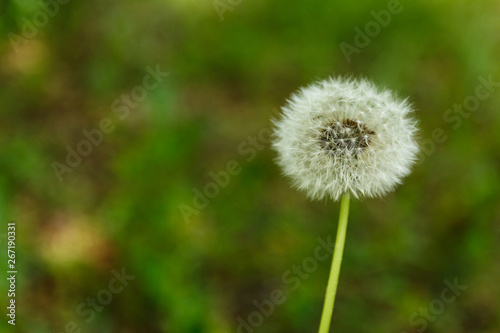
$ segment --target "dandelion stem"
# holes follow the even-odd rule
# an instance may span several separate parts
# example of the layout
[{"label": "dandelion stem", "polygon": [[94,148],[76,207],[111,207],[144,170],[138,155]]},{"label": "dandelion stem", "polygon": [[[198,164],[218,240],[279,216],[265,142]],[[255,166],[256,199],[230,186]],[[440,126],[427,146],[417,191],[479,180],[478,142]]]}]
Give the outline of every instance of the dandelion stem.
[{"label": "dandelion stem", "polygon": [[319,333],[328,333],[330,326],[338,282],[342,259],[345,240],[349,209],[349,194],[344,194],[341,200],[341,204],[338,227],[334,251],[328,284],[327,286],[324,305],[320,324]]}]

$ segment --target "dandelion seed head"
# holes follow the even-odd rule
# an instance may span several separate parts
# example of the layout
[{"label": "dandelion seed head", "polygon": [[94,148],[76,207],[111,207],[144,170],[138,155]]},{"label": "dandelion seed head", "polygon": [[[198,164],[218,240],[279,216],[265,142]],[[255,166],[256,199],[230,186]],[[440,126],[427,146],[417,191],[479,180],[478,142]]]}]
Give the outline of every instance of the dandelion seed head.
[{"label": "dandelion seed head", "polygon": [[305,191],[311,198],[318,199],[329,197],[334,200],[338,200],[342,194],[348,193],[356,197],[374,197],[381,196],[393,190],[410,171],[411,165],[415,162],[418,148],[414,138],[417,131],[416,121],[411,117],[412,108],[406,100],[399,100],[388,90],[378,91],[373,84],[366,80],[331,78],[311,85],[293,94],[282,109],[282,118],[276,121],[273,146],[278,153],[277,163],[282,167],[284,174],[291,178],[294,186]]}]

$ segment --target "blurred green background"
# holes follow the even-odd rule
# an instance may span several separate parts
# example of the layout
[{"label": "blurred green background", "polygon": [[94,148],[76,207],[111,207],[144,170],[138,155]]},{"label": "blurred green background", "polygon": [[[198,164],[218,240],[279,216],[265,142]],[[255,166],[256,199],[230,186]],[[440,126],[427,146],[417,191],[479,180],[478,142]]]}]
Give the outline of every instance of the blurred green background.
[{"label": "blurred green background", "polygon": [[[472,112],[455,113],[447,109],[472,101],[482,77],[500,83],[500,3],[496,1],[401,1],[398,13],[347,60],[340,47],[342,42],[355,46],[357,31],[375,19],[371,11],[387,10],[389,1],[361,1],[349,2],[264,0],[70,1],[46,7],[53,15],[44,14],[41,3],[34,0],[2,1],[0,31],[0,110],[0,237],[2,278],[6,270],[6,223],[13,219],[17,225],[17,326],[7,325],[7,279],[0,280],[0,332],[75,332],[294,333],[317,332],[331,260],[324,260],[295,287],[282,276],[314,254],[318,237],[335,236],[339,203],[309,201],[304,194],[293,190],[273,162],[275,155],[262,135],[288,96],[301,86],[331,75],[362,75],[412,101],[421,124],[420,142],[425,153],[405,183],[387,197],[353,202],[332,328],[334,332],[411,332],[500,333],[500,89],[498,83]],[[194,189],[202,190],[213,181],[209,173],[224,171],[231,160],[239,165],[238,171],[204,207],[183,217],[182,210],[193,206]],[[76,149],[86,138],[83,132],[97,129],[105,118],[114,126],[75,168],[66,166],[67,149]],[[238,318],[259,323],[256,304],[265,304],[274,290],[281,290],[287,298],[255,327],[242,327]],[[159,84],[125,106],[122,94],[140,93],[148,68],[170,73]],[[108,293],[109,283],[122,268],[134,278],[117,294]],[[452,302],[443,304],[441,294],[454,279],[468,287]],[[66,165],[60,180],[54,169],[55,162]],[[432,140],[435,129],[442,129],[447,139]],[[88,297],[106,300],[107,304],[87,305]]]}]

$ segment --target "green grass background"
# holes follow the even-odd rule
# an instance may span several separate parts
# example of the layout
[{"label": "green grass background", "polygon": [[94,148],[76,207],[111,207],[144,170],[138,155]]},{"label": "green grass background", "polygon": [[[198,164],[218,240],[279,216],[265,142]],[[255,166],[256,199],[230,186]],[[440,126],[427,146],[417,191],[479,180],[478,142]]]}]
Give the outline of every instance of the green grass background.
[{"label": "green grass background", "polygon": [[[343,42],[353,44],[356,26],[362,29],[374,18],[369,13],[387,8],[388,1],[326,1],[244,0],[219,17],[211,0],[130,1],[70,1],[16,52],[7,35],[21,32],[25,18],[29,20],[42,8],[36,0],[3,1],[0,7],[0,206],[1,236],[9,219],[17,222],[17,327],[6,324],[6,278],[0,280],[0,332],[64,332],[66,323],[74,321],[83,332],[237,333],[238,317],[247,318],[274,289],[282,289],[288,297],[255,331],[261,333],[304,333],[317,331],[330,262],[324,261],[293,291],[281,275],[313,254],[317,238],[335,234],[339,204],[326,201],[312,202],[289,186],[272,159],[276,156],[265,141],[253,158],[238,149],[265,128],[289,95],[299,87],[330,75],[362,75],[412,101],[421,124],[419,143],[427,150],[435,128],[441,128],[448,139],[423,156],[403,185],[384,198],[353,201],[333,323],[333,332],[395,332],[498,333],[500,329],[500,87],[454,128],[442,118],[446,111],[474,94],[480,76],[500,82],[499,1],[401,1],[402,11],[348,63],[339,46]],[[110,118],[117,127],[60,183],[50,163],[65,161],[66,146],[75,147],[84,137],[80,131],[96,128],[102,118]],[[187,224],[178,207],[193,202],[193,188],[201,189],[211,181],[209,173],[224,170],[229,160],[238,162],[242,170]],[[171,74],[121,121],[111,110],[111,102],[141,83],[147,68],[158,66]],[[113,271],[123,267],[136,278],[87,324],[76,312],[77,306],[107,286]],[[424,327],[410,323],[411,315],[440,297],[446,278],[469,287]],[[1,239],[2,275],[6,269],[6,241]]]}]

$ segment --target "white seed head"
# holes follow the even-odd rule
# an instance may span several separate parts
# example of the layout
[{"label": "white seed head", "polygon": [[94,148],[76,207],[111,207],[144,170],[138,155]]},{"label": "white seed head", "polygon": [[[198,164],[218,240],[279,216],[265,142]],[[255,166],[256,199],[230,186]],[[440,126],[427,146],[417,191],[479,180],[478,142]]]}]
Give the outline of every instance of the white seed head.
[{"label": "white seed head", "polygon": [[378,91],[373,84],[366,80],[331,78],[311,85],[294,93],[282,109],[282,118],[276,121],[273,146],[278,153],[277,163],[282,167],[284,174],[291,178],[295,187],[306,191],[309,197],[316,199],[327,197],[337,201],[343,194],[350,194],[357,198],[362,197],[379,197],[393,190],[410,171],[411,165],[415,162],[418,148],[414,138],[417,131],[417,123],[410,115],[412,109],[407,100],[399,100],[388,90]]}]

